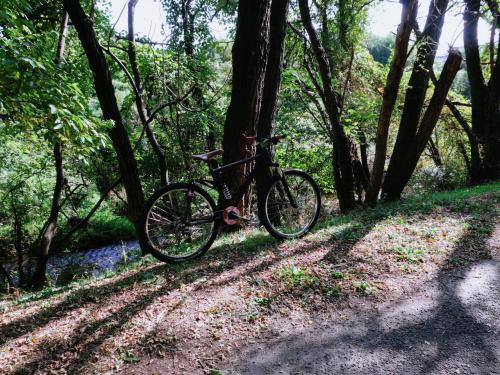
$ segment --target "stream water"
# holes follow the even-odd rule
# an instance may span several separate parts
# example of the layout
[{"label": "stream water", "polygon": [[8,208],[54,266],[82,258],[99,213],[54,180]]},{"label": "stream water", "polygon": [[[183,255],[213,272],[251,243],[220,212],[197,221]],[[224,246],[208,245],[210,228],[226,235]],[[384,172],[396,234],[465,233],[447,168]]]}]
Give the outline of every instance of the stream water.
[{"label": "stream water", "polygon": [[[47,275],[52,285],[62,281],[68,281],[74,276],[80,276],[84,274],[88,276],[98,276],[103,274],[108,271],[113,271],[120,265],[138,259],[140,256],[138,241],[127,241],[119,244],[105,246],[88,250],[71,252],[58,254],[50,257],[47,266]],[[17,266],[14,259],[3,264],[4,268],[12,275],[14,284],[17,284]],[[34,263],[28,260],[27,264]]]}]

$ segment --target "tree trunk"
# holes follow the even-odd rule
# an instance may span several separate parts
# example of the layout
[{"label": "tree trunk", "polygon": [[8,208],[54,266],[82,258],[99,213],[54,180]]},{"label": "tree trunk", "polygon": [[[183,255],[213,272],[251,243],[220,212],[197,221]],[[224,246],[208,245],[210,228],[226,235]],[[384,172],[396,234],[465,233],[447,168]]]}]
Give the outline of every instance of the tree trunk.
[{"label": "tree trunk", "polygon": [[[241,0],[238,5],[238,17],[236,33],[232,54],[233,66],[233,74],[231,100],[226,116],[224,127],[223,145],[224,151],[223,162],[230,163],[251,156],[252,151],[247,148],[247,144],[243,142],[242,137],[243,132],[249,135],[255,134],[257,130],[263,95],[264,84],[269,48],[269,43],[271,0]],[[225,180],[233,192],[241,186],[249,166],[248,164],[232,168],[225,174]],[[244,215],[250,200],[244,199],[240,206],[240,210]]]},{"label": "tree trunk", "polygon": [[[286,25],[289,0],[273,0],[271,5],[269,54],[267,63],[262,102],[257,129],[257,135],[260,137],[269,137],[272,133],[276,111],[276,105],[281,83],[281,75],[283,67],[283,63],[286,29]],[[257,192],[261,197],[268,180],[271,176],[270,172],[264,171],[264,173],[258,175],[256,180]]]},{"label": "tree trunk", "polygon": [[24,259],[22,241],[23,243],[23,230],[22,219],[21,214],[17,208],[12,196],[11,204],[14,222],[14,247],[16,251],[17,263],[18,268],[19,286],[23,286],[27,281],[24,273],[23,264]]},{"label": "tree trunk", "polygon": [[83,11],[79,0],[62,0],[63,4],[71,19],[87,56],[91,70],[93,74],[95,90],[100,104],[104,120],[113,120],[114,126],[108,131],[117,156],[120,174],[127,194],[128,214],[134,225],[142,249],[144,249],[145,239],[142,234],[140,220],[144,202],[143,190],[140,182],[137,164],[118,106],[112,81],[108,65],[103,50],[98,41],[92,25],[92,22]]},{"label": "tree trunk", "polygon": [[[60,142],[56,141],[53,150],[56,174],[56,180],[54,188],[50,213],[48,218],[39,237],[40,241],[35,268],[30,284],[36,288],[42,288],[46,281],[46,265],[50,254],[50,250],[57,227],[57,222],[60,209],[64,180],[64,175],[62,155],[62,147]],[[65,10],[60,25],[58,44],[57,45],[55,62],[57,65],[62,64],[64,60],[65,45],[69,15]],[[22,252],[19,260],[19,249],[18,252],[19,276],[24,278],[22,270]]]},{"label": "tree trunk", "polygon": [[401,172],[406,168],[404,160],[408,160],[407,150],[413,141],[417,132],[418,127],[430,78],[430,72],[433,66],[448,3],[448,0],[437,0],[431,1],[425,27],[423,31],[418,38],[419,45],[417,51],[416,56],[405,97],[404,106],[397,137],[393,152],[391,157],[386,176],[383,183],[383,196],[390,200],[398,199],[401,192],[401,180],[399,180]]},{"label": "tree trunk", "polygon": [[358,131],[359,144],[360,148],[360,154],[363,172],[367,179],[369,180],[370,178],[370,173],[368,163],[368,145],[366,137],[365,131],[360,127]]},{"label": "tree trunk", "polygon": [[433,161],[436,167],[442,167],[443,165],[442,159],[437,145],[432,138],[433,137],[430,137],[427,145],[427,149],[429,153],[429,155]]},{"label": "tree trunk", "polygon": [[446,104],[449,109],[455,118],[466,134],[469,142],[470,148],[470,158],[468,157],[464,147],[459,146],[464,157],[464,160],[466,163],[469,176],[469,182],[477,181],[478,180],[481,168],[481,158],[479,152],[479,148],[478,143],[476,137],[473,132],[466,119],[462,115],[456,106],[447,98]]},{"label": "tree trunk", "polygon": [[354,178],[353,165],[351,157],[351,142],[346,135],[343,127],[340,121],[339,110],[339,105],[335,91],[332,85],[332,71],[327,55],[320,39],[315,29],[311,18],[308,0],[299,0],[300,11],[302,22],[307,33],[317,62],[322,82],[322,88],[324,104],[326,111],[328,115],[333,137],[333,148],[334,154],[333,161],[335,183],[341,211],[345,212],[355,207],[354,188]]},{"label": "tree trunk", "polygon": [[394,55],[387,78],[387,82],[383,94],[382,104],[379,116],[375,145],[376,145],[375,155],[368,189],[366,197],[366,203],[372,206],[376,204],[383,178],[387,153],[387,142],[391,117],[395,106],[400,85],[407,59],[409,39],[416,20],[418,0],[402,0],[403,7],[401,17],[401,22],[398,28],[394,50]]},{"label": "tree trunk", "polygon": [[67,29],[68,22],[69,20],[69,16],[68,14],[65,10],[62,18],[60,26],[58,43],[56,53],[56,59],[55,61],[58,65],[63,63],[65,59],[64,57],[66,41]]},{"label": "tree trunk", "polygon": [[458,50],[451,50],[435,87],[429,104],[420,123],[417,133],[407,146],[406,153],[400,157],[399,163],[400,169],[394,172],[392,179],[393,183],[387,186],[384,192],[389,199],[395,197],[399,198],[415,169],[419,159],[426,146],[437,123],[446,99],[449,90],[462,62],[462,56]]},{"label": "tree trunk", "polygon": [[[480,160],[475,166],[473,161],[473,168],[471,178],[472,182],[476,183],[500,177],[500,37],[497,46],[497,55],[494,66],[490,66],[491,72],[489,82],[486,83],[483,73],[477,36],[478,22],[481,10],[481,0],[465,0],[466,8],[464,14],[464,45],[467,64],[467,71],[471,89],[472,119],[472,131],[477,141]],[[496,20],[493,21],[498,29],[500,22],[500,16],[494,2],[488,2],[491,11]]]},{"label": "tree trunk", "polygon": [[56,231],[58,216],[59,214],[64,180],[63,165],[62,152],[60,143],[56,143],[53,150],[56,174],[56,181],[53,193],[51,208],[50,214],[40,238],[40,244],[37,255],[37,259],[33,276],[31,280],[31,285],[36,288],[42,288],[46,281],[46,265],[49,257],[51,244]]}]

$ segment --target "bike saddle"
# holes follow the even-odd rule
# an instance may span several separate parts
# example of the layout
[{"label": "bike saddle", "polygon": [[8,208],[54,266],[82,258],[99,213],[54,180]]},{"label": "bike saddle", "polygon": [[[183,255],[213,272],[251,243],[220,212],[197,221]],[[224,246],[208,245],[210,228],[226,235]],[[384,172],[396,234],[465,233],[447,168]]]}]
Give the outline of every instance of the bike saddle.
[{"label": "bike saddle", "polygon": [[212,151],[202,154],[192,155],[192,159],[196,160],[205,161],[205,162],[210,160],[215,157],[219,155],[221,155],[225,152],[221,149]]}]

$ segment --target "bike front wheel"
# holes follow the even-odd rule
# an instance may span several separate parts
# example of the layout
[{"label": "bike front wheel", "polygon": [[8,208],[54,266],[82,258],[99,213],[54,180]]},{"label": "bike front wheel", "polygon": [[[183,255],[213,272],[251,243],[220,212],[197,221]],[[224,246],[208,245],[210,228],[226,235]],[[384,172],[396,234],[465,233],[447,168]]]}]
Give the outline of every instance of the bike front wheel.
[{"label": "bike front wheel", "polygon": [[215,203],[209,194],[198,185],[183,183],[174,183],[159,189],[149,200],[146,204],[143,220],[143,227],[147,242],[149,252],[158,259],[165,262],[178,262],[200,257],[207,251],[216,238],[220,224],[215,218]]},{"label": "bike front wheel", "polygon": [[259,208],[260,218],[262,223],[270,234],[279,239],[291,239],[301,237],[309,232],[313,228],[317,221],[320,213],[321,201],[320,190],[313,178],[306,173],[298,170],[285,170],[282,177],[276,177],[271,180],[262,198],[259,198]]}]

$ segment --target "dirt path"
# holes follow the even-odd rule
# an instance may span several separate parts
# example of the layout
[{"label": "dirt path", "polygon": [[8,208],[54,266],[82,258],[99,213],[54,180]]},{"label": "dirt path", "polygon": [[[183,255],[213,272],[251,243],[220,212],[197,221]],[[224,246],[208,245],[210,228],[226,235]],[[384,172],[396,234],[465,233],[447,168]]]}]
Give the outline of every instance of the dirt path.
[{"label": "dirt path", "polygon": [[91,280],[0,301],[0,374],[194,374],[306,374],[399,374],[500,373],[500,294],[500,223],[500,191],[478,193],[460,192],[455,199],[439,195],[335,218],[304,239],[280,243],[273,240],[268,234],[256,231],[240,232],[231,237],[221,237],[211,251],[198,261],[171,266],[147,260],[140,264],[104,279]]},{"label": "dirt path", "polygon": [[352,317],[343,322],[317,321],[310,328],[276,338],[269,342],[250,346],[234,360],[232,373],[245,374],[449,374],[500,374],[500,261],[483,261],[466,271],[454,272],[424,286],[422,290],[410,297],[376,306],[377,313],[363,312],[359,315],[352,311]]}]

